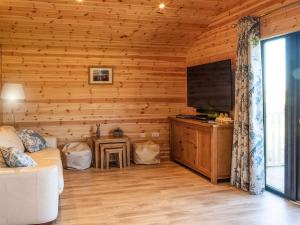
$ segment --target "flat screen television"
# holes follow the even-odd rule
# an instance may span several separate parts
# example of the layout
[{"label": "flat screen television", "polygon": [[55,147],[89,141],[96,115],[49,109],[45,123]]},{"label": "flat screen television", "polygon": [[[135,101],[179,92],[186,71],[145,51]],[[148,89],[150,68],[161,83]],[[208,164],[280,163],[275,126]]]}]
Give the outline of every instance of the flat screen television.
[{"label": "flat screen television", "polygon": [[196,108],[202,111],[208,111],[227,112],[232,109],[232,82],[231,59],[222,61],[201,65],[190,67],[187,68],[187,88],[188,106]]}]

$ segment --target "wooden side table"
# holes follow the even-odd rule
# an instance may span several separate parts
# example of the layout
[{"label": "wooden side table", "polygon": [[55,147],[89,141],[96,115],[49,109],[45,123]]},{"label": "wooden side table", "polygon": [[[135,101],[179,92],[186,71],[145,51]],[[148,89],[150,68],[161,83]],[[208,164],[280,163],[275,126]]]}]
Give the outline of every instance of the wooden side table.
[{"label": "wooden side table", "polygon": [[123,168],[123,150],[122,148],[119,148],[115,149],[105,149],[106,161],[106,168],[109,169],[110,167],[110,155],[113,154],[118,154],[119,167],[122,168]]},{"label": "wooden side table", "polygon": [[127,144],[125,143],[112,143],[108,144],[100,144],[100,149],[99,147],[100,153],[100,166],[102,170],[104,167],[104,156],[106,151],[112,149],[122,149],[122,162],[124,169],[127,165],[127,148]]},{"label": "wooden side table", "polygon": [[97,168],[99,168],[100,150],[101,149],[100,146],[102,144],[107,144],[122,143],[126,144],[126,154],[127,166],[130,166],[130,157],[131,153],[130,148],[130,144],[129,137],[125,135],[121,137],[106,136],[102,136],[98,138],[99,137],[93,136],[92,138],[94,150],[94,158],[95,162],[94,166]]}]

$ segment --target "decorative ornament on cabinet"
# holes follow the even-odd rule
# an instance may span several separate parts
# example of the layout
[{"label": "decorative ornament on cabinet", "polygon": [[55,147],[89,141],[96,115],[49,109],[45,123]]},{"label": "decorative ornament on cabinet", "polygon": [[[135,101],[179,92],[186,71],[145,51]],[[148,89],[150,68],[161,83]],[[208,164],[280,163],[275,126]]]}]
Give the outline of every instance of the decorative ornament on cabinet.
[{"label": "decorative ornament on cabinet", "polygon": [[99,137],[101,136],[100,125],[102,124],[98,123],[100,124],[96,124],[97,129],[96,130],[96,137],[100,138]]},{"label": "decorative ornament on cabinet", "polygon": [[118,129],[113,130],[113,136],[116,137],[122,137],[124,134],[123,130],[120,128],[116,128]]}]

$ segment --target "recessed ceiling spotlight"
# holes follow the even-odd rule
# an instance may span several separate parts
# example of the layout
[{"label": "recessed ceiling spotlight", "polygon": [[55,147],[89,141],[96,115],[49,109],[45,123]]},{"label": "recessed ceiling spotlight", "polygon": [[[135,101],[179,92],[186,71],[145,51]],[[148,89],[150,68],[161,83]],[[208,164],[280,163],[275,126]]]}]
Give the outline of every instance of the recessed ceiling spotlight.
[{"label": "recessed ceiling spotlight", "polygon": [[165,8],[165,4],[164,3],[160,3],[159,5],[159,9],[164,9]]},{"label": "recessed ceiling spotlight", "polygon": [[82,2],[84,0],[77,0],[78,2]]}]

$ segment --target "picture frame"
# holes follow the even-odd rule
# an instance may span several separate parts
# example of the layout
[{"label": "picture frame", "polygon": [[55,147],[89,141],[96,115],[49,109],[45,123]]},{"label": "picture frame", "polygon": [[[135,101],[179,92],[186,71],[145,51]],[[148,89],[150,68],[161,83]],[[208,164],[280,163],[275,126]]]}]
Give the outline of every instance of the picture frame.
[{"label": "picture frame", "polygon": [[89,84],[112,84],[113,82],[113,71],[111,67],[102,67],[93,66],[89,67]]}]

